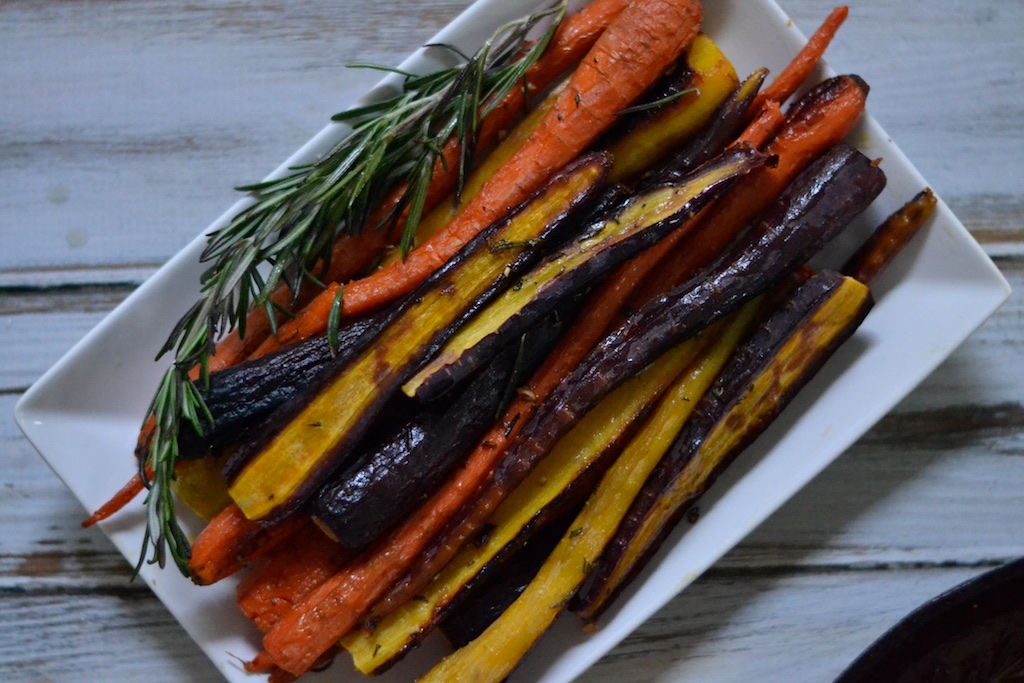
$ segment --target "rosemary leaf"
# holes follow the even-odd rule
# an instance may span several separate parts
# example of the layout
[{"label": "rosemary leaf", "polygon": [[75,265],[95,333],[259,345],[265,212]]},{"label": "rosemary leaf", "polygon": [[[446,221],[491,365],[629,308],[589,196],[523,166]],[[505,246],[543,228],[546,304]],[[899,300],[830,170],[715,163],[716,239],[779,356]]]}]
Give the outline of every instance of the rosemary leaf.
[{"label": "rosemary leaf", "polygon": [[[451,140],[460,144],[458,190],[475,149],[478,123],[516,87],[520,87],[527,70],[545,50],[566,9],[566,0],[559,0],[546,9],[502,27],[473,55],[465,55],[451,46],[436,46],[464,64],[419,76],[388,67],[354,65],[358,68],[375,68],[402,76],[402,87],[394,96],[335,115],[332,120],[348,124],[352,131],[316,162],[292,168],[282,177],[237,187],[251,196],[251,203],[224,226],[209,235],[200,261],[210,264],[201,277],[200,298],[173,328],[157,358],[173,352],[173,361],[161,380],[146,416],[153,426],[139,461],[139,471],[146,488],[147,525],[136,573],[147,561],[164,566],[169,556],[187,576],[190,545],[176,518],[172,490],[177,459],[180,429],[201,430],[210,413],[188,373],[198,365],[201,383],[208,381],[209,363],[218,336],[234,328],[244,335],[246,317],[251,307],[265,310],[275,332],[281,305],[269,297],[282,281],[295,295],[306,282],[319,287],[335,241],[341,235],[392,226],[405,214],[400,243],[404,250],[411,248],[416,227],[423,213],[428,189],[438,163],[445,163],[444,148]],[[366,225],[372,210],[392,188],[405,188],[400,200],[377,225]],[[337,340],[341,294],[332,309],[328,335]],[[545,21],[550,23],[538,40],[529,44],[533,29]]]}]

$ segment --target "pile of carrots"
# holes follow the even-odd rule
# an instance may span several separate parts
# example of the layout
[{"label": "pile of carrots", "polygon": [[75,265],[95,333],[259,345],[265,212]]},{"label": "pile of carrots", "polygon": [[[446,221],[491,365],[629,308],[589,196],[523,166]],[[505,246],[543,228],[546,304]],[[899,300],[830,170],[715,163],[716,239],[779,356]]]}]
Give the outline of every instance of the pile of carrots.
[{"label": "pile of carrots", "polygon": [[[368,631],[402,605],[414,600],[462,548],[485,532],[490,516],[512,492],[495,473],[531,418],[599,342],[634,310],[691,278],[724,251],[816,158],[848,136],[864,110],[868,86],[856,76],[842,76],[818,86],[825,94],[804,99],[784,112],[782,106],[800,90],[848,13],[844,6],[833,11],[801,52],[766,88],[763,71],[730,88],[739,127],[724,144],[759,149],[773,161],[753,170],[724,195],[653,246],[618,267],[591,288],[566,334],[536,372],[516,391],[492,427],[449,478],[423,498],[414,513],[367,547],[353,551],[338,546],[303,512],[250,518],[239,504],[230,503],[212,519],[194,543],[190,565],[196,583],[210,584],[245,571],[238,587],[238,604],[264,634],[263,651],[246,666],[277,681],[291,680],[332,660],[346,635]],[[281,306],[295,302],[291,317],[272,326],[262,307],[250,314],[243,337],[233,332],[219,342],[210,371],[226,368],[325,332],[340,292],[341,318],[356,318],[385,308],[415,289],[484,230],[539,191],[556,174],[584,153],[602,145],[623,111],[634,104],[701,39],[702,8],[698,0],[595,0],[560,25],[547,52],[527,74],[525,87],[514,90],[483,122],[479,149],[488,149],[504,138],[511,147],[493,154],[502,159],[463,199],[453,216],[449,196],[456,183],[457,144],[449,143],[435,169],[427,206],[445,214],[441,230],[421,237],[405,258],[383,259],[383,265],[362,276],[388,247],[389,232],[368,230],[338,239],[327,271],[328,287],[299,292],[298,296],[283,288],[272,296]],[[90,525],[113,514],[143,489],[138,477],[85,522]],[[538,112],[518,138],[513,128],[533,106]],[[501,680],[519,660],[515,658],[494,670],[494,680]],[[386,215],[403,188],[397,188],[376,214]],[[677,150],[700,136],[700,129],[672,143]],[[912,224],[919,227],[927,213],[920,202]],[[555,93],[539,104],[564,76]],[[913,233],[904,229],[900,244]]]}]

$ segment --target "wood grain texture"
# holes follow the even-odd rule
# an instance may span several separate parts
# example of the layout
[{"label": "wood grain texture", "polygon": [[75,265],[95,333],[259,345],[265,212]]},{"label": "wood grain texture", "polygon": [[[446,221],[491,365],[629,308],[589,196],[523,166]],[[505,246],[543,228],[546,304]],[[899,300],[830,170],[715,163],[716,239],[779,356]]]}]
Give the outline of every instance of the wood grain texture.
[{"label": "wood grain texture", "polygon": [[[381,0],[187,4],[166,0],[0,1],[0,93],[0,138],[0,529],[0,681],[219,681],[219,674],[146,587],[126,581],[131,567],[98,530],[79,528],[83,510],[18,431],[11,415],[22,392],[135,287],[235,201],[232,186],[268,173],[378,77],[342,67],[355,60],[395,64],[465,7],[464,0]],[[685,592],[588,672],[587,681],[827,681],[887,627],[923,600],[1024,551],[1024,303],[1024,175],[1020,159],[1024,138],[1024,6],[1015,0],[868,1],[855,5],[828,58],[836,70],[860,73],[872,86],[869,109],[990,253],[1015,287],[1012,299],[888,417]],[[787,0],[782,5],[807,32],[832,8],[824,0]]]}]

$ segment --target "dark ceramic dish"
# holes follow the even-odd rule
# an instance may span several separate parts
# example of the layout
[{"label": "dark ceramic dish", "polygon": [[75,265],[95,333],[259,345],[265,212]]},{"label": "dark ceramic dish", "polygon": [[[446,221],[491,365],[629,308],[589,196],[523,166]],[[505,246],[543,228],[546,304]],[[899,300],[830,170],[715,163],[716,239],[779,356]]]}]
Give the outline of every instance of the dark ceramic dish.
[{"label": "dark ceramic dish", "polygon": [[868,648],[834,683],[1001,683],[1024,682],[1024,559],[1020,559],[971,579],[919,607],[887,632]]}]

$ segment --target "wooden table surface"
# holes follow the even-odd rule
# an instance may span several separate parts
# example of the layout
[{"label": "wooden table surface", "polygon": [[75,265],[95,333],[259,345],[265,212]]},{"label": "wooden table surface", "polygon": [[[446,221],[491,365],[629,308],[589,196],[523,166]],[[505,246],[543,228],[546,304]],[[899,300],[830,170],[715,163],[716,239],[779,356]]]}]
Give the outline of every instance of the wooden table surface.
[{"label": "wooden table surface", "polygon": [[[124,297],[235,200],[232,187],[268,172],[321,128],[326,119],[377,79],[376,74],[342,69],[354,60],[395,64],[464,8],[466,0],[332,0],[186,3],[167,0],[18,1],[0,3],[0,452],[0,681],[217,681],[220,675],[144,585],[128,582],[129,565],[97,529],[81,530],[83,510],[17,429],[12,414],[20,394]],[[1017,0],[866,0],[857,4],[828,56],[836,70],[860,73],[872,86],[869,109],[973,233],[1016,290],[1004,307],[881,423],[746,540],[587,674],[587,681],[828,681],[887,627],[920,602],[982,571],[1024,554],[1024,275],[1024,4]],[[783,4],[800,27],[809,32],[832,6],[822,0],[786,0]]]}]

